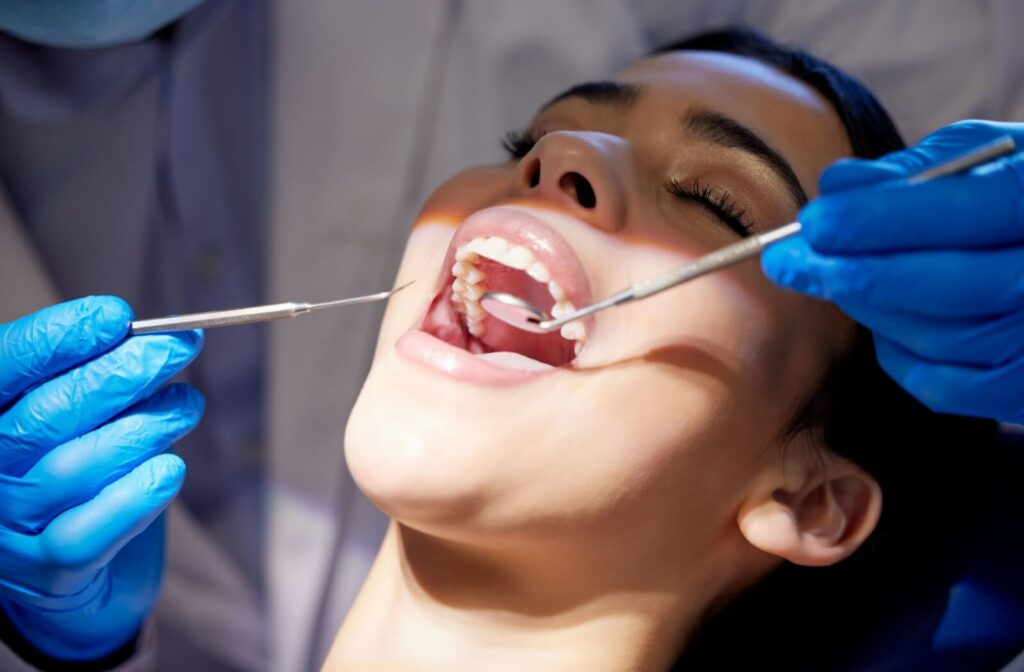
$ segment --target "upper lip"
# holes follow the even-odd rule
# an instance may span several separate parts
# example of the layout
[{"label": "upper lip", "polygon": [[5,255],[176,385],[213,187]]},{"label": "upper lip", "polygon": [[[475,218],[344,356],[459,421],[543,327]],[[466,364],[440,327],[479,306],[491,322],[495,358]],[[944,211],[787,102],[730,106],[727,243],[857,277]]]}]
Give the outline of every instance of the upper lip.
[{"label": "upper lip", "polygon": [[[438,282],[441,288],[451,279],[451,271],[458,248],[476,238],[498,236],[512,243],[524,246],[548,269],[553,280],[559,284],[570,302],[578,309],[591,303],[591,290],[586,271],[574,249],[558,231],[553,222],[557,220],[575,220],[566,214],[550,212],[541,209],[525,208],[512,205],[499,205],[479,210],[466,218],[454,235],[449,245]],[[588,334],[591,325],[587,325]]]}]

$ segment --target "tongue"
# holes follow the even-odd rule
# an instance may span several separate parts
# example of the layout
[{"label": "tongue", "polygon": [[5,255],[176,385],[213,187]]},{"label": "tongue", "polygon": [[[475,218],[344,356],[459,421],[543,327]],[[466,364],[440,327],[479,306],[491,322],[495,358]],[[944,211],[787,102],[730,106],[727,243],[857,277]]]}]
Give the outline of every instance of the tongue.
[{"label": "tongue", "polygon": [[499,351],[496,352],[477,354],[476,357],[487,361],[492,364],[503,368],[530,371],[550,370],[556,367],[530,358],[515,352]]}]

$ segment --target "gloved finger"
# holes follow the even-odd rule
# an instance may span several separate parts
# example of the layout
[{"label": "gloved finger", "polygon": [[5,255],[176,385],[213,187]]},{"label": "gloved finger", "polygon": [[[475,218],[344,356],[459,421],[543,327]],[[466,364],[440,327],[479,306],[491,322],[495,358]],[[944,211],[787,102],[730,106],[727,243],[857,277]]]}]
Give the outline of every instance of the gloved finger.
[{"label": "gloved finger", "polygon": [[132,316],[131,308],[119,298],[107,296],[90,296],[49,307],[10,323],[0,325],[0,408],[32,385],[64,371],[109,349],[122,340],[127,333]]},{"label": "gloved finger", "polygon": [[857,304],[840,304],[840,308],[856,321],[924,359],[952,364],[989,367],[1005,365],[1024,356],[1024,310],[996,316],[957,318],[931,317],[899,310],[879,308]]},{"label": "gloved finger", "polygon": [[52,595],[68,595],[82,588],[83,582],[104,566],[130,541],[144,530],[163,512],[180,490],[185,476],[185,463],[176,455],[165,453],[149,459],[121,478],[105,487],[96,497],[59,515],[40,534],[33,537],[30,553],[38,564],[47,568],[33,587]]},{"label": "gloved finger", "polygon": [[39,533],[56,515],[89,500],[111,483],[122,477],[144,461],[162,452],[196,426],[203,412],[203,400],[198,392],[186,384],[173,384],[157,392],[151,397],[136,404],[119,417],[89,433],[59,446],[45,455],[22,477],[0,476],[0,525],[29,534]]},{"label": "gloved finger", "polygon": [[799,236],[772,245],[762,253],[762,269],[769,278],[787,288],[837,303],[897,309],[924,315],[955,317],[996,315],[1024,308],[1024,247],[987,251],[931,251],[875,256],[828,256],[815,251]]},{"label": "gloved finger", "polygon": [[983,248],[1024,242],[1024,153],[988,166],[984,166],[967,173],[911,185],[903,181],[893,181],[823,195],[805,206],[799,216],[803,235],[817,251],[833,254],[856,254],[942,248]]},{"label": "gloved finger", "polygon": [[1018,360],[1004,367],[976,367],[934,362],[920,357],[884,337],[875,337],[876,351],[880,365],[900,385],[926,406],[936,412],[997,419],[1004,422],[1019,423],[1024,420],[1024,361]]},{"label": "gloved finger", "polygon": [[819,179],[819,193],[823,195],[872,185],[882,182],[901,179],[906,177],[905,171],[900,166],[880,160],[872,160],[856,158],[842,158],[833,163],[823,171]]},{"label": "gloved finger", "polygon": [[202,332],[184,332],[173,334],[156,334],[130,338],[111,351],[42,384],[26,393],[0,416],[0,472],[19,475],[51,448],[90,431],[150,394],[192,361],[202,347]]},{"label": "gloved finger", "polygon": [[960,156],[984,144],[1008,135],[1015,140],[1018,151],[1024,143],[1024,124],[985,121],[981,120],[965,120],[948,125],[933,132],[911,147],[885,155],[875,162],[889,170],[897,171],[906,178]]}]

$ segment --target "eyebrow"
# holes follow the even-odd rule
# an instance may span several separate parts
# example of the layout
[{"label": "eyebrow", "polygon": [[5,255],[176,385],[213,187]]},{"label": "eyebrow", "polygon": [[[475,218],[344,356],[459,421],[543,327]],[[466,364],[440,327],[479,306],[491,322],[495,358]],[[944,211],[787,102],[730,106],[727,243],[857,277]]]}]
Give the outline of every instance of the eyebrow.
[{"label": "eyebrow", "polygon": [[774,172],[783,182],[798,206],[802,206],[808,202],[808,198],[789,162],[773,149],[754,132],[734,119],[717,112],[704,108],[698,108],[685,116],[682,123],[684,131],[688,134],[726,149],[737,149],[752,155]]},{"label": "eyebrow", "polygon": [[588,102],[601,105],[620,106],[630,106],[635,100],[639,92],[638,86],[612,81],[592,81],[576,85],[556,96],[541,107],[542,111],[563,100],[571,98],[580,98]]},{"label": "eyebrow", "polygon": [[[685,115],[682,121],[682,129],[687,134],[726,149],[737,149],[751,155],[775,173],[783,182],[799,208],[809,200],[790,163],[753,131],[736,120],[721,113],[705,108],[698,108]],[[642,90],[638,86],[609,80],[587,82],[577,85],[554,97],[542,107],[541,112],[563,100],[577,98],[599,105],[627,107],[633,104]]]}]

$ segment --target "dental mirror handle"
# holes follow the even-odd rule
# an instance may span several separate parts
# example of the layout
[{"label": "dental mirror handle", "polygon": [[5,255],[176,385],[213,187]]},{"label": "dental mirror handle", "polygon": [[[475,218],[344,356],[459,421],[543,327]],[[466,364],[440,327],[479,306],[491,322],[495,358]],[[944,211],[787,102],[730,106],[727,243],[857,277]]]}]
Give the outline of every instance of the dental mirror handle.
[{"label": "dental mirror handle", "polygon": [[798,234],[802,227],[798,221],[726,246],[702,256],[691,263],[686,264],[632,286],[630,300],[641,299],[714,271],[727,267],[760,254],[763,249],[771,244]]},{"label": "dental mirror handle", "polygon": [[648,297],[693,279],[758,255],[767,245],[800,233],[801,226],[798,221],[781,227],[743,240],[702,256],[693,261],[631,286],[605,299],[558,318],[543,320],[528,318],[529,322],[536,324],[541,332],[550,332],[570,322],[613,306]]}]

